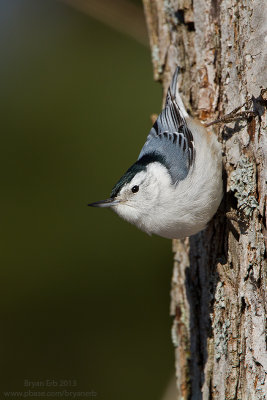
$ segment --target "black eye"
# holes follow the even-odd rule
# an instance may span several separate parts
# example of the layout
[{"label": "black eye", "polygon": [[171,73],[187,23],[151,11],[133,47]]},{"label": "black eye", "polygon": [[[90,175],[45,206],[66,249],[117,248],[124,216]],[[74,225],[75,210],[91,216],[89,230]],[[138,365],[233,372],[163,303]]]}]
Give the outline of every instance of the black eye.
[{"label": "black eye", "polygon": [[139,190],[139,186],[135,185],[136,186],[133,186],[131,190],[132,190],[133,193],[137,193]]}]

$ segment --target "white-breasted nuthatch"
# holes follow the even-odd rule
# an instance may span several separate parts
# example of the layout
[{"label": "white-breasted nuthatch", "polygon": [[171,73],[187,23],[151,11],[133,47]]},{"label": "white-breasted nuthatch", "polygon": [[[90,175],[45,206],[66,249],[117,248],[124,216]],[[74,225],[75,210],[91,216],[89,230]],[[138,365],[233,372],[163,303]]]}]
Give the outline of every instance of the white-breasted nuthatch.
[{"label": "white-breasted nuthatch", "polygon": [[222,199],[222,167],[221,148],[214,134],[210,133],[198,122],[189,116],[184,106],[177,89],[177,79],[180,67],[177,67],[167,94],[165,106],[152,128],[137,160],[127,171],[113,188],[111,193],[111,197],[105,200],[89,204],[94,207],[110,207],[120,216],[146,232],[168,238],[182,238],[195,234],[203,229],[215,213]]}]

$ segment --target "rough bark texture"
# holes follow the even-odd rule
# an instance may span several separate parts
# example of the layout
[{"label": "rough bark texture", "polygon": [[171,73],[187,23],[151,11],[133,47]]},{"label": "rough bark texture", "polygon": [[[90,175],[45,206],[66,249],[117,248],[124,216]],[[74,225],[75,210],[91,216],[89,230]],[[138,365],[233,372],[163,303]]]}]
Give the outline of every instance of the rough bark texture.
[{"label": "rough bark texture", "polygon": [[[175,257],[172,285],[171,313],[174,317],[172,336],[175,347],[178,399],[263,399],[267,397],[266,305],[265,290],[267,281],[266,272],[264,235],[266,235],[266,129],[267,121],[264,102],[254,100],[253,107],[260,115],[254,118],[240,120],[214,129],[222,143],[224,171],[225,195],[219,211],[204,232],[183,241],[174,241],[173,246]],[[191,114],[207,122],[229,112],[254,96],[258,99],[262,88],[267,88],[267,3],[263,0],[151,0],[143,0],[149,32],[155,80],[162,80],[165,93],[176,64],[182,68],[180,83],[183,99]],[[231,221],[225,215],[231,215]]]}]

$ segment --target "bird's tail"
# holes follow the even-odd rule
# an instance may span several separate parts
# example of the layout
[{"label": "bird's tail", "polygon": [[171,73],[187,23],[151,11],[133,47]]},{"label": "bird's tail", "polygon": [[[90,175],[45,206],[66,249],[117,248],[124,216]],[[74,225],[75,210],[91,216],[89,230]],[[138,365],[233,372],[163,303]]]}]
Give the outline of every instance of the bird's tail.
[{"label": "bird's tail", "polygon": [[179,110],[181,115],[184,119],[189,117],[189,116],[185,108],[177,87],[178,76],[180,71],[180,67],[178,66],[177,66],[172,78],[172,80],[167,93],[165,108],[170,107],[173,102],[175,102],[178,107]]}]

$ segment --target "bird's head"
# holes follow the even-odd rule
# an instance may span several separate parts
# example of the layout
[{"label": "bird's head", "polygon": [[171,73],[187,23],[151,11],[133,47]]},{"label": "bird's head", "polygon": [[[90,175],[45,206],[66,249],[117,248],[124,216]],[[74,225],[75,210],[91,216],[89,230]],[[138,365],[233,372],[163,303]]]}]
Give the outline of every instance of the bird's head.
[{"label": "bird's head", "polygon": [[145,155],[129,168],[116,184],[112,190],[110,198],[90,204],[88,206],[99,207],[111,207],[119,216],[136,225],[141,229],[148,232],[153,232],[153,224],[158,213],[162,211],[166,205],[164,200],[169,189],[171,189],[172,183],[164,157],[155,153]]}]

